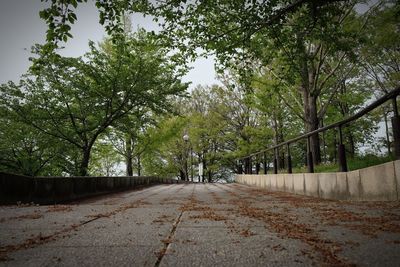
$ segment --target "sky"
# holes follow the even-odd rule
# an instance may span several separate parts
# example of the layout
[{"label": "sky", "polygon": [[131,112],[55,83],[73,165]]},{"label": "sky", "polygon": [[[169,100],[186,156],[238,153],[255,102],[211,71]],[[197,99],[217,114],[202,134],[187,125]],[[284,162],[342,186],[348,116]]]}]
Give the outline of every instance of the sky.
[{"label": "sky", "polygon": [[[39,18],[38,12],[47,6],[39,0],[0,0],[0,84],[10,80],[14,81],[18,81],[21,75],[26,72],[30,65],[28,58],[31,56],[30,52],[30,48],[34,43],[45,43],[46,26],[43,20]],[[65,56],[80,56],[88,51],[88,41],[91,40],[97,42],[101,41],[106,35],[102,26],[98,22],[98,13],[92,1],[88,1],[88,3],[79,5],[76,12],[78,19],[72,27],[72,34],[74,38],[70,39],[66,44],[64,49],[61,54]],[[217,83],[213,57],[208,57],[208,59],[200,58],[189,65],[194,68],[183,78],[183,82],[192,82],[189,88],[194,88],[197,84],[205,85],[209,85]],[[153,30],[157,31],[158,27],[149,17],[144,18],[138,14],[132,15],[133,31],[139,27],[143,27],[147,30]]]}]

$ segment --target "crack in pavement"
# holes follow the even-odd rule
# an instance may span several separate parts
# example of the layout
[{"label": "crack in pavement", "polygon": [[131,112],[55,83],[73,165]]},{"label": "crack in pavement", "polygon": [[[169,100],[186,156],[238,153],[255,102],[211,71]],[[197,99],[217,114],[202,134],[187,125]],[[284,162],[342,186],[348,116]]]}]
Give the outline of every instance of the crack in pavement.
[{"label": "crack in pavement", "polygon": [[[180,213],[175,220],[172,226],[172,228],[167,238],[161,241],[165,244],[164,245],[163,248],[158,252],[155,254],[158,256],[156,261],[154,265],[155,267],[159,267],[165,255],[166,255],[171,243],[172,243],[176,231],[178,226],[180,223],[183,215],[186,210],[185,207],[189,205],[194,201],[194,196],[195,186],[194,184],[191,195],[188,201],[188,203],[183,204],[180,208],[179,206]],[[178,192],[184,187],[182,187],[176,192]]]},{"label": "crack in pavement", "polygon": [[175,220],[172,228],[169,235],[168,235],[167,239],[163,240],[164,246],[158,253],[157,261],[156,262],[154,266],[157,267],[159,266],[162,260],[171,244],[177,228],[180,222],[184,212],[183,209]]}]

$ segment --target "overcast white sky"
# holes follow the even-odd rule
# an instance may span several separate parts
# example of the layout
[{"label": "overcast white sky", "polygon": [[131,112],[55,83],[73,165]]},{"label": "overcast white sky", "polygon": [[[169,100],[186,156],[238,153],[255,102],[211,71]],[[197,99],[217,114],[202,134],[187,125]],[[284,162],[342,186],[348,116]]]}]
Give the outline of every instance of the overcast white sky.
[{"label": "overcast white sky", "polygon": [[[26,71],[29,66],[30,47],[35,43],[44,43],[45,37],[46,25],[39,17],[38,12],[45,7],[45,3],[43,3],[39,0],[0,0],[0,84],[10,80],[17,81],[21,75]],[[79,5],[77,11],[78,21],[72,26],[72,33],[74,38],[68,41],[62,54],[66,56],[79,56],[84,54],[88,49],[88,40],[96,41],[101,41],[105,35],[104,29],[98,22],[98,13],[92,1],[88,1],[89,3]],[[215,78],[214,62],[212,57],[207,59],[200,58],[190,65],[194,67],[184,78],[185,82],[192,81],[191,89],[198,84],[206,85],[210,85],[218,82]],[[139,15],[133,15],[133,30],[140,26],[148,30],[157,30],[157,25],[148,17],[144,18]]]}]

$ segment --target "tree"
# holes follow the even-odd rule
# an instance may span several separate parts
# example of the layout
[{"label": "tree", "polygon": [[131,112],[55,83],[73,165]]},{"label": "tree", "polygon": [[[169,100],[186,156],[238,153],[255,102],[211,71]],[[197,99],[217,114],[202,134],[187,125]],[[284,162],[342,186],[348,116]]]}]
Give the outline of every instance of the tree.
[{"label": "tree", "polygon": [[398,41],[400,37],[400,31],[398,25],[398,18],[400,10],[400,5],[394,1],[381,1],[379,5],[375,6],[370,12],[365,14],[362,19],[367,20],[365,31],[365,37],[366,41],[359,51],[362,65],[364,68],[365,72],[372,82],[374,87],[380,90],[378,96],[383,93],[387,93],[400,85],[400,45]]},{"label": "tree", "polygon": [[[161,115],[162,114],[153,114],[147,109],[142,107],[141,111],[137,111],[135,116],[127,116],[108,131],[107,136],[108,142],[112,144],[117,153],[124,157],[126,168],[126,176],[133,176],[133,171],[136,169],[139,176],[141,175],[141,157],[142,155],[150,144],[152,138],[148,138],[147,133],[148,128],[156,124],[156,122],[153,117]],[[136,161],[136,168],[134,165],[134,161]]]},{"label": "tree", "polygon": [[[273,130],[274,145],[281,143],[298,135],[303,131],[303,121],[299,118],[298,114],[301,113],[301,107],[295,104],[289,104],[293,98],[289,95],[293,92],[286,90],[286,87],[281,80],[277,79],[273,76],[263,74],[265,75],[254,76],[253,79],[252,88],[254,88],[254,107],[264,114],[266,126]],[[277,161],[278,159],[278,169],[284,167],[285,163],[285,148],[278,150]],[[303,156],[304,159],[304,152],[301,156],[294,153],[294,149],[292,149],[291,157],[297,160]],[[305,160],[301,160],[302,164]]]},{"label": "tree", "polygon": [[61,170],[57,168],[55,163],[60,159],[59,155],[61,146],[55,146],[57,142],[52,138],[48,138],[42,133],[24,124],[17,121],[10,120],[9,117],[2,112],[0,122],[1,126],[0,131],[0,171],[21,174],[31,176],[54,174],[62,174]]},{"label": "tree", "polygon": [[232,172],[236,172],[240,169],[236,158],[244,156],[270,144],[271,133],[264,121],[264,116],[251,105],[251,99],[246,94],[243,88],[230,77],[224,77],[224,86],[198,87],[193,91],[191,101],[186,105],[189,107],[187,113],[190,117],[188,129],[194,151],[203,163],[204,169],[209,181],[221,179],[227,180]]},{"label": "tree", "polygon": [[[159,0],[152,1],[144,0],[132,0],[110,1],[94,0],[95,4],[99,11],[99,23],[105,26],[106,31],[110,35],[122,33],[125,29],[121,23],[126,12],[140,12],[156,16],[156,21],[162,17],[165,22],[166,30],[175,30],[175,26],[179,26],[178,32],[184,34],[195,42],[197,47],[199,43],[210,43],[225,41],[232,34],[239,34],[239,38],[234,39],[240,43],[245,39],[251,37],[251,34],[279,23],[285,20],[287,16],[305,6],[310,6],[313,10],[313,16],[317,15],[318,9],[323,6],[335,2],[339,2],[343,0],[297,0],[290,3],[281,0],[269,1],[268,3],[253,1],[252,3],[232,1],[194,1],[189,3],[185,0],[180,0],[167,2]],[[50,6],[38,13],[48,26],[46,41],[57,45],[58,41],[66,41],[73,36],[69,33],[72,26],[77,19],[75,12],[79,5],[88,0],[41,0],[50,2]],[[216,23],[220,26],[229,26],[223,29],[222,33],[215,27],[208,30],[211,34],[204,34],[204,26],[210,23]],[[201,32],[201,36],[191,35],[195,32]],[[232,27],[235,22],[236,26]]]},{"label": "tree", "polygon": [[97,176],[105,176],[107,177],[120,175],[121,173],[119,166],[123,159],[113,148],[113,146],[109,143],[107,143],[105,139],[99,138],[99,139],[94,146],[89,167],[89,171],[90,175]]},{"label": "tree", "polygon": [[142,158],[143,168],[145,173],[151,175],[157,175],[167,177],[176,177],[179,175],[181,180],[185,179],[184,173],[185,169],[184,154],[183,150],[184,146],[182,137],[184,129],[187,123],[187,119],[180,116],[175,116],[170,114],[159,118],[158,122],[152,127],[148,129],[148,145]]},{"label": "tree", "polygon": [[[400,31],[398,25],[398,18],[400,11],[400,6],[398,2],[394,1],[380,1],[371,11],[363,16],[363,19],[367,20],[365,32],[365,37],[366,41],[364,46],[360,49],[359,54],[362,60],[361,64],[364,68],[366,77],[369,77],[369,86],[375,88],[374,93],[377,98],[400,86],[400,46],[398,40],[400,37]],[[394,113],[394,118],[392,118],[393,139],[400,139],[399,122],[396,100],[392,100],[392,110]],[[390,111],[387,106],[383,111],[383,119],[385,123],[386,133],[386,144],[389,156],[391,153],[391,144],[388,123],[388,114]],[[400,150],[400,146],[394,150]]]},{"label": "tree", "polygon": [[[91,150],[97,139],[107,128],[126,116],[130,114],[134,115],[138,107],[146,107],[156,112],[164,110],[169,106],[168,98],[181,93],[186,89],[186,85],[180,83],[181,71],[171,60],[166,51],[160,47],[156,36],[141,31],[130,38],[122,38],[113,43],[107,41],[101,48],[96,48],[94,44],[90,43],[90,52],[86,54],[84,58],[66,58],[51,54],[40,54],[40,62],[18,85],[10,83],[1,87],[3,104],[7,105],[18,114],[21,122],[31,125],[41,132],[65,142],[79,150],[80,154],[79,172],[73,174],[84,176],[88,174],[88,168]],[[37,52],[41,51],[39,46]]]}]

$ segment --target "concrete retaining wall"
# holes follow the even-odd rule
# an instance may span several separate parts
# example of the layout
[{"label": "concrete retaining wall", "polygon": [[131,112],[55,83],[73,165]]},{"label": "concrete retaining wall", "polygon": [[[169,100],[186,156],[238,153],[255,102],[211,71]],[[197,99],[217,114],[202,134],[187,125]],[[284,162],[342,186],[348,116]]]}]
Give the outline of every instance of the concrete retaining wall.
[{"label": "concrete retaining wall", "polygon": [[169,183],[176,183],[179,181],[170,179],[158,177],[30,177],[4,173],[0,173],[0,204],[14,204],[18,202],[27,203],[32,202],[40,204],[51,204],[70,201],[85,197],[125,190],[134,188],[140,186],[144,186]]},{"label": "concrete retaining wall", "polygon": [[318,197],[327,199],[348,200],[373,201],[396,201],[400,200],[399,196],[400,184],[400,160],[383,164],[349,172],[325,173],[278,174],[258,175],[236,175],[236,182],[259,187],[274,191],[283,191],[298,194]]}]

